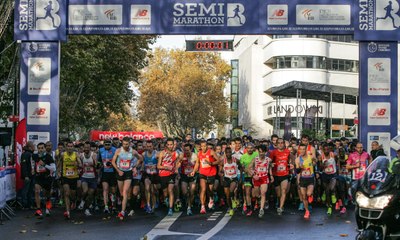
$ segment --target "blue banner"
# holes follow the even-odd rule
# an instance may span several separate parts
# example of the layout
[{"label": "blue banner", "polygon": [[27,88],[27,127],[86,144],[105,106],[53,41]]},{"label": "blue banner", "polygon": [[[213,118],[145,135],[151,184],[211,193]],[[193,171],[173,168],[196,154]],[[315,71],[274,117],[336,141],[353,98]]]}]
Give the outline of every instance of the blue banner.
[{"label": "blue banner", "polygon": [[35,41],[66,41],[66,9],[67,1],[63,0],[15,0],[14,17],[14,40]]},{"label": "blue banner", "polygon": [[68,34],[75,34],[300,34],[353,34],[354,28],[351,16],[352,8],[352,0],[273,0],[269,1],[261,0],[189,0],[185,1],[179,0],[139,0],[134,2],[119,0],[70,0],[68,7]]},{"label": "blue banner", "polygon": [[400,40],[400,0],[355,0],[353,10],[354,10],[353,14],[355,22],[355,29],[354,36],[356,40],[371,41],[377,41],[381,40],[390,41],[396,41]]},{"label": "blue banner", "polygon": [[364,148],[370,150],[371,143],[376,140],[382,146],[387,155],[395,156],[395,152],[390,150],[390,140],[397,135],[398,113],[398,49],[397,42],[360,42],[360,62],[359,87],[360,97],[359,102],[360,110],[359,125],[361,142],[364,144]]},{"label": "blue banner", "polygon": [[21,59],[20,82],[20,120],[26,119],[27,141],[33,141],[35,145],[40,142],[52,141],[54,146],[58,141],[59,98],[59,55],[60,47],[58,42],[23,42],[21,45]]}]

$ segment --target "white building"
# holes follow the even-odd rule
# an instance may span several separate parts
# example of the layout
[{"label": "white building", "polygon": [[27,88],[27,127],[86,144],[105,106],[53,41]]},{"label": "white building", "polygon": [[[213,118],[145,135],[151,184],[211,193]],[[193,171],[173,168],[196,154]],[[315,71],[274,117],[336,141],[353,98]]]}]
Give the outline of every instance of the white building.
[{"label": "white building", "polygon": [[[354,119],[357,115],[358,77],[358,44],[352,41],[352,36],[325,35],[321,36],[311,35],[265,35],[261,36],[235,36],[232,66],[233,70],[232,77],[234,77],[235,67],[238,80],[237,119],[233,118],[233,128],[240,128],[257,137],[267,137],[276,132],[283,137],[286,111],[291,112],[291,119],[292,133],[298,137],[303,127],[303,119],[305,110],[315,105],[319,109],[315,115],[312,128],[320,133],[328,133],[334,136],[341,136],[346,132],[342,130],[352,129]],[[232,107],[236,97],[232,97]]]}]

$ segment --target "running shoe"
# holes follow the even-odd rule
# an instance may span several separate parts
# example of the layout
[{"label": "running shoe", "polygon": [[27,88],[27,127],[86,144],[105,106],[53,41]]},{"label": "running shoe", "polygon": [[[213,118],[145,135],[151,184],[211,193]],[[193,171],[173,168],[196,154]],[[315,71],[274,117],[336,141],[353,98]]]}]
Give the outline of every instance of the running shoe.
[{"label": "running shoe", "polygon": [[268,210],[269,208],[269,203],[267,200],[265,203],[264,210]]},{"label": "running shoe", "polygon": [[254,211],[255,210],[259,209],[259,206],[257,200],[254,207]]},{"label": "running shoe", "polygon": [[110,212],[109,207],[107,206],[105,206],[104,211],[104,213],[109,214]]},{"label": "running shoe", "polygon": [[303,211],[304,209],[304,204],[302,201],[299,205],[298,209],[299,211]]},{"label": "running shoe", "polygon": [[146,204],[144,209],[146,213],[150,213],[151,212],[151,208],[150,205],[148,205]]},{"label": "running shoe", "polygon": [[229,210],[229,215],[232,216],[234,215],[234,210],[232,209]]},{"label": "running shoe", "polygon": [[335,210],[340,210],[340,207],[339,202],[336,202],[335,206]]},{"label": "running shoe", "polygon": [[247,211],[247,206],[245,205],[243,205],[242,214],[245,215]]},{"label": "running shoe", "polygon": [[345,214],[347,210],[346,207],[343,206],[340,212],[340,214]]},{"label": "running shoe", "polygon": [[206,210],[204,206],[202,206],[200,212],[200,214],[206,214]]},{"label": "running shoe", "polygon": [[59,206],[62,206],[64,203],[62,199],[60,199],[58,203]]},{"label": "running shoe", "polygon": [[47,209],[51,210],[52,208],[52,202],[49,200],[47,200],[46,203],[46,209]]},{"label": "running shoe", "polygon": [[129,215],[130,217],[134,215],[134,213],[135,213],[133,209],[129,211],[131,212],[128,213],[128,217]]},{"label": "running shoe", "polygon": [[65,219],[70,219],[70,213],[67,211],[65,211],[64,214]]},{"label": "running shoe", "polygon": [[175,212],[179,212],[181,210],[182,206],[182,204],[180,200],[178,200],[175,204],[175,210],[174,208]]},{"label": "running shoe", "polygon": [[220,208],[221,207],[225,206],[225,202],[223,198],[221,198],[219,204]]},{"label": "running shoe", "polygon": [[91,214],[89,209],[86,209],[84,213],[86,216],[90,216],[93,214]]},{"label": "running shoe", "polygon": [[261,218],[263,217],[264,213],[264,209],[261,208],[259,211],[258,217]]},{"label": "running shoe", "polygon": [[304,213],[304,218],[307,219],[311,218],[310,217],[310,212],[306,210],[305,215]]},{"label": "running shoe", "polygon": [[37,216],[41,217],[43,215],[41,210],[39,209],[37,209],[34,215]]},{"label": "running shoe", "polygon": [[324,192],[321,197],[321,201],[324,202],[326,201],[326,195]]},{"label": "running shoe", "polygon": [[308,196],[308,202],[310,205],[313,201],[313,196],[311,195],[312,196]]},{"label": "running shoe", "polygon": [[236,200],[232,200],[232,208],[236,209],[237,208],[237,204]]},{"label": "running shoe", "polygon": [[283,209],[281,208],[277,208],[277,213],[278,215],[282,215],[283,211]]},{"label": "running shoe", "polygon": [[164,201],[165,206],[168,207],[169,207],[169,199],[167,198],[165,198]]},{"label": "running shoe", "polygon": [[173,215],[173,211],[171,207],[170,209],[169,207],[168,216],[172,216]]},{"label": "running shoe", "polygon": [[214,200],[210,199],[209,204],[208,202],[208,207],[209,209],[213,209],[214,205]]},{"label": "running shoe", "polygon": [[45,211],[46,216],[50,216],[50,209],[46,208]]},{"label": "running shoe", "polygon": [[125,214],[122,210],[121,212],[119,212],[117,217],[121,220],[123,220],[125,216]]},{"label": "running shoe", "polygon": [[190,216],[194,214],[192,213],[191,208],[187,208],[187,215]]},{"label": "running shoe", "polygon": [[338,199],[337,203],[338,202],[340,207],[344,206],[343,205],[343,201],[341,199]]},{"label": "running shoe", "polygon": [[331,195],[331,200],[334,205],[337,201],[336,195],[332,194],[334,195]]},{"label": "running shoe", "polygon": [[332,213],[332,207],[328,207],[327,211],[327,215],[331,215]]},{"label": "running shoe", "polygon": [[80,205],[78,207],[79,210],[83,210],[85,202],[85,201],[82,200],[80,203]]},{"label": "running shoe", "polygon": [[246,216],[251,216],[253,212],[251,209],[248,209],[247,214],[246,212]]}]

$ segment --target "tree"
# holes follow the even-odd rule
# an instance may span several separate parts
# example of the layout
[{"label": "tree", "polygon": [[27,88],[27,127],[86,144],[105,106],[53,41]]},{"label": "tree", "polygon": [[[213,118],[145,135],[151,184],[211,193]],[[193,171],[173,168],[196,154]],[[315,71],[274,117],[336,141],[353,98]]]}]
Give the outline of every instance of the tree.
[{"label": "tree", "polygon": [[5,122],[8,116],[13,114],[14,97],[15,83],[19,74],[19,62],[18,45],[14,42],[13,37],[13,1],[11,0],[4,0],[0,2],[0,123]]},{"label": "tree", "polygon": [[183,136],[188,133],[194,128],[201,132],[212,130],[218,124],[225,124],[229,115],[229,111],[227,105],[227,99],[223,95],[223,90],[230,74],[230,66],[222,60],[219,54],[213,53],[187,52],[180,50],[174,50],[156,49],[154,53],[150,58],[148,67],[143,74],[140,88],[141,96],[139,100],[138,110],[139,118],[144,121],[156,124],[168,135]]},{"label": "tree", "polygon": [[68,42],[62,45],[61,66],[60,109],[60,131],[68,134],[77,133],[81,133],[81,135],[91,129],[102,129],[108,126],[108,118],[113,114],[125,116],[129,114],[129,110],[126,106],[130,104],[134,97],[130,84],[139,81],[140,70],[147,65],[146,57],[149,44],[155,40],[155,36],[101,36],[97,35],[89,36],[69,36]]}]

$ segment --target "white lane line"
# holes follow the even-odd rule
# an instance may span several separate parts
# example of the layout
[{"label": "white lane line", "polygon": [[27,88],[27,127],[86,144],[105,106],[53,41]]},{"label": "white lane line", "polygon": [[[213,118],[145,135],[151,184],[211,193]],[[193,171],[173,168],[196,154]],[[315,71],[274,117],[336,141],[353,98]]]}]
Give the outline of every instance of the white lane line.
[{"label": "white lane line", "polygon": [[176,235],[184,235],[201,236],[201,234],[190,233],[178,232],[170,231],[168,230],[179,217],[182,213],[183,212],[178,212],[180,213],[174,213],[173,216],[167,216],[160,221],[151,231],[144,235],[143,239],[151,240],[156,238],[157,236]]},{"label": "white lane line", "polygon": [[227,212],[224,217],[218,222],[219,223],[203,235],[196,240],[207,240],[209,239],[216,234],[225,227],[225,226],[229,221],[231,218],[231,217]]}]

